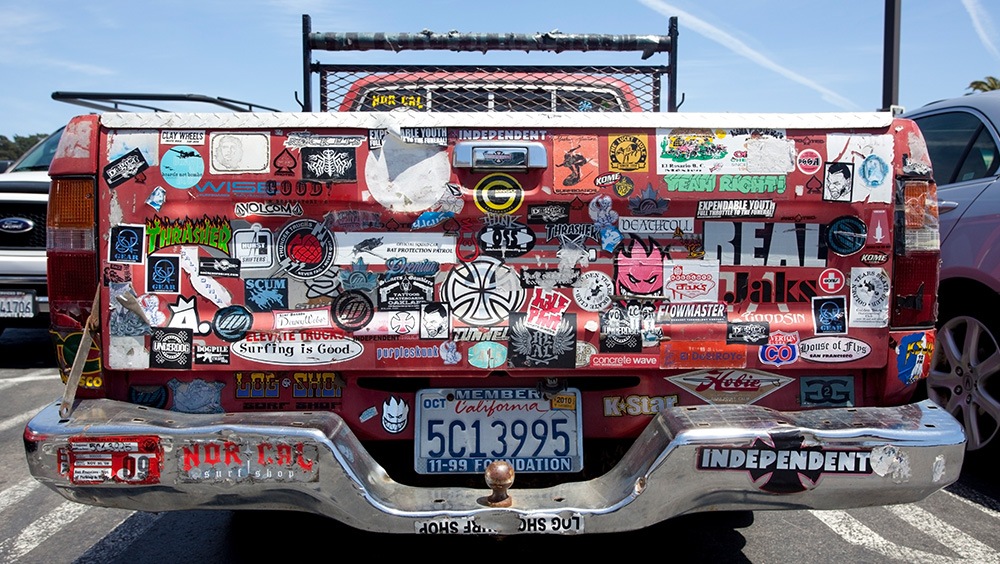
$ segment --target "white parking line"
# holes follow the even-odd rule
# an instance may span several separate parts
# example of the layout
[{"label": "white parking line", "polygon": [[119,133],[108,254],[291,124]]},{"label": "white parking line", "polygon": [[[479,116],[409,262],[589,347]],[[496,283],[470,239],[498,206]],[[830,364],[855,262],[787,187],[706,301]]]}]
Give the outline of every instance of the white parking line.
[{"label": "white parking line", "polygon": [[0,492],[0,511],[3,511],[26,497],[41,485],[38,481],[32,478],[27,478]]},{"label": "white parking line", "polygon": [[29,525],[16,537],[6,539],[0,545],[0,555],[4,556],[4,561],[9,562],[17,560],[47,540],[54,534],[89,510],[89,506],[70,501],[66,501],[44,516],[36,520]]},{"label": "white parking line", "polygon": [[887,506],[888,510],[918,530],[972,562],[984,563],[989,562],[1000,562],[1000,553],[955,527],[943,521],[928,511],[916,505],[910,504]]},{"label": "white parking line", "polygon": [[0,432],[6,431],[23,425],[43,408],[39,407],[0,421]]},{"label": "white parking line", "polygon": [[25,375],[21,376],[4,379],[0,379],[0,390],[2,390],[22,383],[46,380],[55,380],[60,378],[58,372],[51,369],[46,369],[42,370],[36,370]]},{"label": "white parking line", "polygon": [[945,489],[941,490],[944,494],[970,506],[996,519],[1000,519],[1000,504],[994,499],[960,483],[956,482]]},{"label": "white parking line", "polygon": [[134,512],[125,517],[112,531],[92,546],[73,563],[76,564],[101,564],[116,561],[121,554],[131,547],[133,542],[156,524],[162,517],[163,513],[154,513]]},{"label": "white parking line", "polygon": [[837,510],[810,510],[811,513],[847,542],[891,559],[917,563],[964,563],[968,561],[963,558],[953,558],[898,545],[886,539],[865,525],[845,511]]}]

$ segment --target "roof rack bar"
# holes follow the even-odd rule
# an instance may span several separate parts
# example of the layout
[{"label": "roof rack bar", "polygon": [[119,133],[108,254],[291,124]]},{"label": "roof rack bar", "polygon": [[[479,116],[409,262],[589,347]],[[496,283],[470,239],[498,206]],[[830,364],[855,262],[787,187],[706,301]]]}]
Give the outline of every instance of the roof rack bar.
[{"label": "roof rack bar", "polygon": [[132,101],[177,102],[202,103],[221,107],[230,110],[241,112],[251,112],[261,110],[279,112],[280,110],[252,103],[221,97],[214,97],[197,94],[130,93],[116,93],[58,91],[52,93],[52,98],[55,100],[100,110],[113,112],[122,111],[121,106],[126,106],[146,109],[163,112],[168,110],[153,106],[136,103]]}]

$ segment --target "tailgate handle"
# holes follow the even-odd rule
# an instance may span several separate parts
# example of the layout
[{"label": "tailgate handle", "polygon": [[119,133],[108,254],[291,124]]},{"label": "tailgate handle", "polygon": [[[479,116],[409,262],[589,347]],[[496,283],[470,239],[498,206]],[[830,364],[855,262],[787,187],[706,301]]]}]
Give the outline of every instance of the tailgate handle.
[{"label": "tailgate handle", "polygon": [[481,141],[475,142],[456,142],[453,152],[453,167],[458,168],[467,168],[475,170],[483,170],[526,171],[530,169],[543,169],[547,167],[548,160],[545,146],[537,142],[505,142],[501,141],[485,142]]}]

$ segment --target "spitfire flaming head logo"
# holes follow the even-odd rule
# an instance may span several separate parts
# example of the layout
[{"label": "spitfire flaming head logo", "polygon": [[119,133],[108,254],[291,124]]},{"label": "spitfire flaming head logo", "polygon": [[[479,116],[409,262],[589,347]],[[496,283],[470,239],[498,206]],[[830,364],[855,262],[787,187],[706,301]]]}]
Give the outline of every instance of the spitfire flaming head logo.
[{"label": "spitfire flaming head logo", "polygon": [[405,401],[391,396],[389,399],[383,402],[383,411],[382,420],[383,428],[388,432],[394,434],[402,432],[407,425],[409,408]]},{"label": "spitfire flaming head logo", "polygon": [[634,237],[625,242],[616,255],[615,264],[615,287],[618,294],[641,297],[648,296],[661,295],[663,291],[663,263],[666,253],[656,242],[651,239],[644,240]]}]

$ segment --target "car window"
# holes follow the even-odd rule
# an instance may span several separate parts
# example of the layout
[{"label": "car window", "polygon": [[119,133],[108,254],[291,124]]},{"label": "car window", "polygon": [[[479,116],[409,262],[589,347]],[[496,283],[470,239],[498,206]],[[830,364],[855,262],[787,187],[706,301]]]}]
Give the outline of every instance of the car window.
[{"label": "car window", "polygon": [[36,145],[21,157],[7,172],[26,171],[47,171],[56,151],[63,128],[61,128]]},{"label": "car window", "polygon": [[997,145],[989,130],[975,114],[956,111],[915,118],[927,144],[935,178],[939,184],[947,184],[978,179],[994,174],[999,165]]}]

